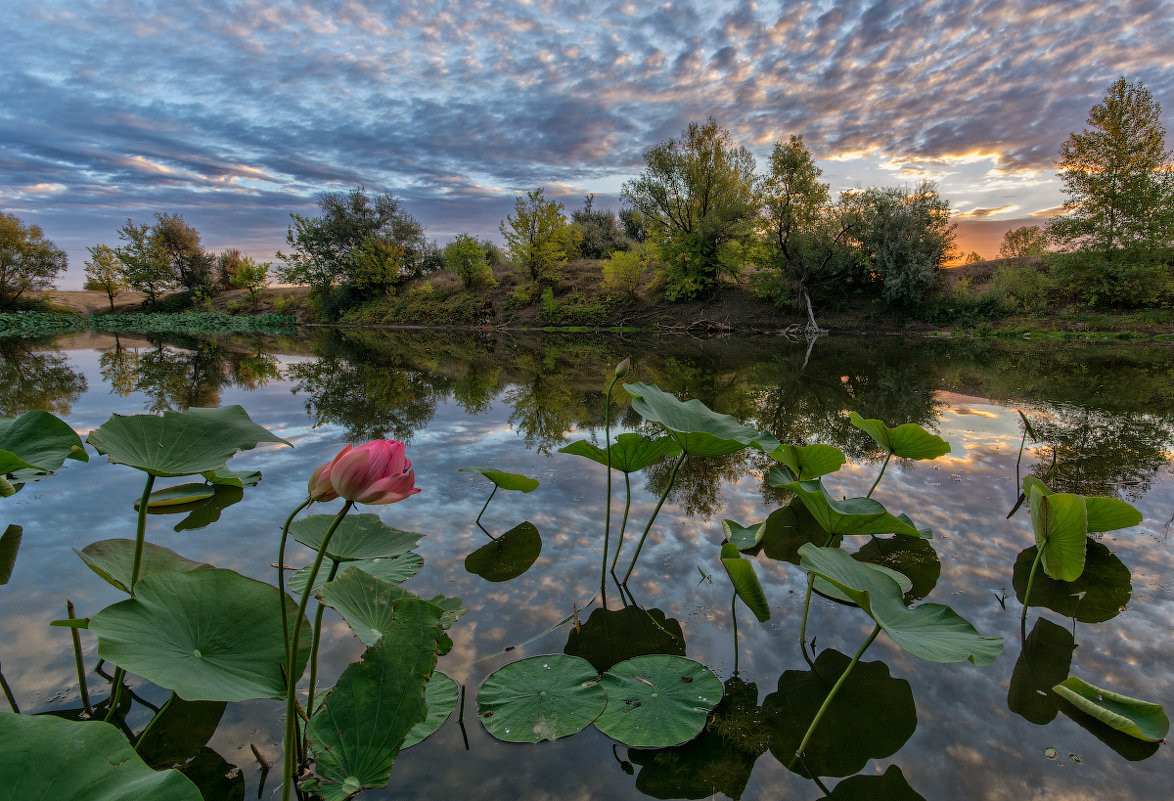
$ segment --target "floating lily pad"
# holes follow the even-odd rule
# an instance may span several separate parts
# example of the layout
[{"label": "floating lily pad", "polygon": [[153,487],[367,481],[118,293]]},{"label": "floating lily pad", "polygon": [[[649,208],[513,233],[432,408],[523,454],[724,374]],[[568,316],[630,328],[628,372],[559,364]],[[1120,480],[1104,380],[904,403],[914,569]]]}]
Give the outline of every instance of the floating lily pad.
[{"label": "floating lily pad", "polygon": [[771,435],[740,423],[732,416],[715,412],[696,399],[684,402],[654,386],[638,383],[624,384],[624,389],[633,396],[632,408],[645,419],[658,423],[668,430],[688,455],[696,457],[714,457],[736,452],[752,446],[769,453],[779,447],[779,443]]},{"label": "floating lily pad", "polygon": [[60,468],[67,458],[85,462],[89,460],[80,438],[68,424],[51,414],[42,410],[31,410],[16,418],[0,418],[0,475],[18,473],[14,484],[35,478],[35,474],[46,474]]},{"label": "floating lily pad", "polygon": [[466,570],[490,582],[500,582],[512,580],[523,574],[534,564],[541,552],[542,543],[540,534],[532,523],[525,521],[506,532],[494,540],[477,549],[466,558],[464,564]]},{"label": "floating lily pad", "polygon": [[600,674],[618,663],[636,656],[651,654],[671,654],[684,656],[686,648],[682,627],[678,620],[666,618],[665,613],[658,609],[645,609],[634,605],[615,610],[593,609],[589,618],[578,627],[571,629],[564,652],[587,659]]},{"label": "floating lily pad", "polygon": [[[155,574],[139,579],[135,597],[102,609],[90,619],[89,630],[98,637],[98,656],[177,693],[186,700],[216,700],[231,701],[281,697],[286,690],[281,667],[285,660],[285,646],[279,602],[285,602],[290,620],[298,613],[292,598],[282,598],[275,587],[221,568]],[[299,675],[308,655],[309,625],[305,625],[296,668]]]},{"label": "floating lily pad", "polygon": [[207,481],[215,485],[239,488],[253,487],[260,482],[262,475],[260,471],[233,471],[225,468],[212,471],[206,471],[202,474]]},{"label": "floating lily pad", "polygon": [[485,467],[472,466],[460,468],[459,472],[466,472],[479,473],[487,478],[501,489],[519,491],[526,493],[531,492],[539,486],[539,481],[524,475],[500,471]]},{"label": "floating lily pad", "polygon": [[607,700],[594,668],[585,659],[561,654],[549,654],[525,659],[505,665],[486,679],[477,696],[479,714],[487,731],[496,738],[504,741],[534,743],[575,734],[590,725],[602,712]]},{"label": "floating lily pad", "polygon": [[234,405],[220,408],[193,408],[183,412],[164,412],[162,416],[150,415],[114,415],[104,424],[90,433],[86,440],[112,462],[131,466],[157,476],[182,476],[220,470],[237,451],[253,449],[263,441],[291,445],[252,421],[242,407]]},{"label": "floating lily pad", "polygon": [[1013,588],[1020,603],[1030,606],[1045,607],[1067,617],[1072,617],[1083,623],[1101,623],[1114,618],[1127,606],[1131,598],[1131,570],[1102,543],[1089,537],[1085,541],[1086,552],[1084,569],[1079,578],[1072,582],[1058,581],[1037,573],[1032,584],[1031,599],[1025,598],[1029,574],[1036,555],[1036,547],[1029,548],[1020,553],[1013,568]]},{"label": "floating lily pad", "polygon": [[936,604],[924,604],[911,608],[904,607],[901,588],[895,581],[840,550],[805,545],[800,549],[801,567],[834,584],[875,620],[898,646],[917,657],[934,662],[955,662],[965,660],[981,665],[990,664],[1003,651],[1003,639],[980,636],[972,625],[947,606]]},{"label": "floating lily pad", "polygon": [[427,718],[422,722],[415,725],[408,734],[400,748],[402,750],[417,744],[433,734],[445,723],[458,703],[460,690],[458,683],[442,672],[434,672],[426,687],[425,698],[427,709]]},{"label": "floating lily pad", "polygon": [[[340,576],[322,586],[321,595],[323,603],[339,612],[353,630],[360,641],[369,646],[378,642],[394,618],[394,603],[405,598],[418,598],[413,593],[387,581],[379,579],[352,563]],[[430,601],[444,610],[441,620],[444,628],[448,628],[465,610],[460,607],[460,599],[452,599],[438,596]]]},{"label": "floating lily pad", "polygon": [[55,801],[140,801],[148,798],[154,801],[202,801],[201,794],[193,783],[175,770],[154,771],[140,758],[115,727],[100,721],[74,722],[51,716],[31,716],[0,713],[0,786],[5,799],[51,799]]},{"label": "floating lily pad", "polygon": [[931,543],[925,539],[898,535],[883,538],[873,537],[852,555],[856,560],[890,568],[911,581],[911,587],[904,592],[906,603],[926,597],[935,587],[941,573],[941,562]]},{"label": "floating lily pad", "polygon": [[197,530],[218,521],[222,512],[227,508],[243,500],[243,489],[229,484],[213,484],[213,497],[180,509],[187,512],[187,516],[173,527],[173,531]]},{"label": "floating lily pad", "polygon": [[0,585],[7,584],[10,579],[21,542],[23,529],[20,525],[9,524],[0,538]]},{"label": "floating lily pad", "polygon": [[395,603],[395,620],[379,642],[366,650],[361,660],[346,669],[306,727],[306,736],[315,760],[316,780],[306,786],[328,801],[343,801],[364,788],[385,787],[396,755],[411,729],[428,718],[424,691],[435,667],[437,640],[442,636],[440,607],[418,599],[403,599]]},{"label": "floating lily pad", "polygon": [[816,479],[811,481],[791,482],[780,486],[792,491],[824,531],[838,535],[864,535],[897,534],[914,537],[932,538],[932,533],[926,529],[917,529],[905,515],[894,516],[878,501],[864,497],[836,500],[828,494],[820,481]]},{"label": "floating lily pad", "polygon": [[[330,540],[327,556],[338,561],[368,560],[383,557],[392,557],[407,553],[416,547],[422,534],[395,529],[385,524],[377,514],[348,514],[341,521]],[[315,551],[319,549],[336,515],[312,515],[296,521],[290,526],[290,532],[295,540]]]},{"label": "floating lily pad", "polygon": [[[354,561],[345,563],[348,569],[353,567],[385,582],[396,584],[402,583],[417,574],[423,568],[423,557],[414,553],[406,553],[399,556]],[[291,590],[300,594],[305,591],[312,565],[306,565],[287,578],[286,585]],[[329,571],[323,566],[315,579],[313,593],[317,594],[327,582]]]},{"label": "floating lily pad", "polygon": [[837,471],[846,463],[846,457],[840,449],[820,443],[805,446],[783,445],[768,454],[773,459],[781,463],[791,474],[780,474],[783,483],[796,480],[803,481],[817,478],[823,475]]},{"label": "floating lily pad", "polygon": [[1094,686],[1075,676],[1071,676],[1051,689],[1059,695],[1082,711],[1114,729],[1134,738],[1149,742],[1160,742],[1169,731],[1169,720],[1161,705],[1137,699]]},{"label": "floating lily pad", "polygon": [[951,451],[950,444],[938,436],[930,433],[918,424],[908,423],[889,429],[880,419],[865,419],[855,412],[850,412],[849,419],[851,424],[867,433],[884,450],[900,458],[918,460],[930,460],[935,459]]},{"label": "floating lily pad", "polygon": [[[653,439],[645,435],[634,433],[625,433],[617,436],[611,447],[610,462],[612,468],[625,473],[636,472],[666,457],[679,455],[682,447],[670,437],[661,437]],[[579,440],[559,449],[559,452],[585,457],[603,466],[608,466],[608,452],[584,440]]]},{"label": "floating lily pad", "polygon": [[1036,725],[1044,725],[1052,721],[1058,713],[1055,697],[1050,693],[1052,687],[1061,682],[1068,676],[1071,664],[1071,658],[1076,646],[1072,632],[1041,617],[1025,640],[1011,677],[1007,703],[1010,710]]},{"label": "floating lily pad", "polygon": [[[124,539],[114,539],[92,543],[79,551],[74,550],[87,566],[110,584],[125,592],[129,592],[131,581],[136,544],[134,540]],[[188,571],[213,568],[210,564],[190,560],[164,547],[144,542],[139,580],[155,573],[174,571]]]},{"label": "floating lily pad", "polygon": [[706,666],[683,657],[666,655],[637,656],[612,667],[602,678],[601,685],[606,693],[607,705],[595,722],[597,728],[606,735],[628,746],[644,748],[660,748],[682,744],[696,737],[704,728],[709,713],[721,700],[724,690],[721,682]]},{"label": "floating lily pad", "polygon": [[136,751],[151,767],[159,768],[186,763],[200,753],[216,731],[227,705],[225,701],[186,701],[174,695],[163,706],[135,744]]},{"label": "floating lily pad", "polygon": [[728,542],[722,546],[720,559],[734,587],[736,595],[749,607],[761,623],[770,619],[769,604],[750,560],[743,558],[735,544]]},{"label": "floating lily pad", "polygon": [[[148,497],[148,511],[156,511],[162,509],[164,513],[170,513],[170,507],[192,504],[213,497],[214,493],[213,487],[205,483],[188,483],[181,485],[161,489],[151,493]],[[136,500],[133,505],[136,511],[140,508],[140,501]]]},{"label": "floating lily pad", "polygon": [[[916,707],[908,681],[892,677],[885,662],[861,662],[857,663],[835,696],[807,745],[802,761],[797,761],[792,769],[804,776],[849,776],[861,770],[870,759],[884,758],[898,751],[913,734],[917,723]],[[763,700],[763,718],[771,752],[784,765],[790,764],[818,710],[851,661],[848,655],[829,649],[821,652],[810,671],[785,671],[779,679],[777,691]]]}]

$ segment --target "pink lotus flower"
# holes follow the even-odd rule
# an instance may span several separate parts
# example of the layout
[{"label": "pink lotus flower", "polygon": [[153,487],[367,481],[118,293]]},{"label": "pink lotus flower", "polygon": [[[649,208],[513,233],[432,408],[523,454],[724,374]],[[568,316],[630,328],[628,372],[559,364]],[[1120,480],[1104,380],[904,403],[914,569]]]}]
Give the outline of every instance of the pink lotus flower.
[{"label": "pink lotus flower", "polygon": [[317,468],[312,475],[308,483],[308,493],[312,501],[319,502],[326,502],[338,498],[339,494],[335,491],[331,481],[331,472],[333,461],[325,463]]},{"label": "pink lotus flower", "polygon": [[352,502],[371,505],[395,503],[421,490],[414,487],[414,472],[409,461],[405,456],[403,443],[395,440],[374,440],[356,448],[349,445],[340,452],[329,466],[329,480],[338,496]]}]

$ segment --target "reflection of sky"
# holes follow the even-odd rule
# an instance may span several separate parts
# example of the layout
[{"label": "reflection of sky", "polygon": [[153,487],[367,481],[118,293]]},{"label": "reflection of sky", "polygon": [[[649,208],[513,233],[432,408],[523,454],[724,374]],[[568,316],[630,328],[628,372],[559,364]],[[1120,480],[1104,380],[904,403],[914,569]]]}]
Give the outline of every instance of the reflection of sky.
[{"label": "reflection of sky", "polygon": [[[605,477],[600,467],[579,457],[528,452],[508,423],[510,409],[500,396],[483,416],[471,419],[452,401],[440,403],[428,429],[415,437],[409,451],[422,493],[401,504],[376,510],[389,525],[427,533],[420,547],[426,567],[408,586],[421,595],[460,596],[471,611],[451,630],[455,645],[440,667],[469,688],[465,712],[468,752],[454,719],[435,737],[399,757],[390,790],[367,798],[637,798],[640,794],[612,758],[610,741],[594,732],[532,747],[497,743],[476,722],[475,689],[489,672],[517,657],[562,650],[567,632],[556,631],[500,657],[493,655],[544,631],[597,596]],[[936,463],[891,463],[874,497],[933,530],[943,576],[928,600],[952,605],[985,634],[1006,637],[1006,652],[991,666],[929,664],[905,655],[882,636],[865,657],[887,661],[893,675],[912,682],[919,727],[904,748],[891,758],[870,763],[867,773],[898,763],[913,788],[927,798],[1167,798],[1174,767],[1168,747],[1140,765],[1131,765],[1062,715],[1046,727],[1032,725],[1007,710],[1006,691],[1018,652],[1018,606],[1011,588],[1011,565],[1033,539],[1026,512],[1004,521],[1014,499],[1014,471],[1020,431],[1016,412],[987,400],[941,392],[937,429],[954,450]],[[134,536],[133,503],[143,486],[136,472],[90,453],[93,458],[2,502],[6,520],[26,528],[0,621],[3,670],[26,712],[78,704],[67,630],[47,626],[72,599],[83,617],[120,598],[69,551],[94,540]],[[268,445],[240,455],[229,466],[263,470],[264,480],[208,529],[177,534],[170,530],[179,517],[150,517],[148,539],[184,554],[272,582],[279,524],[302,497],[309,473],[343,446],[340,426],[308,427],[303,396],[291,394],[291,383],[276,380],[262,391],[225,389],[221,402],[243,404],[254,420],[294,443],[294,449]],[[1168,621],[1174,618],[1174,557],[1164,525],[1171,514],[1171,476],[1165,470],[1138,505],[1147,519],[1139,529],[1105,535],[1104,541],[1133,571],[1134,596],[1127,611],[1109,623],[1077,626],[1072,672],[1096,684],[1174,707],[1174,650]],[[728,581],[715,555],[723,516],[748,524],[767,516],[759,475],[748,475],[723,488],[725,505],[712,519],[688,518],[667,505],[649,537],[631,583],[636,599],[682,621],[690,655],[727,678],[733,667]],[[805,580],[796,568],[760,557],[757,564],[774,617],[764,625],[740,608],[741,675],[767,696],[785,670],[804,668],[796,646]],[[492,585],[464,571],[463,558],[487,540],[472,523],[491,488],[482,476],[457,471],[473,464],[537,477],[542,485],[532,494],[497,492],[482,521],[495,534],[530,519],[543,535],[543,552],[531,570],[513,582]],[[248,743],[276,763],[280,755],[279,705],[261,701],[230,707],[212,745],[229,760],[246,767],[252,797],[256,773]],[[66,418],[81,431],[100,425],[112,411],[138,412],[143,398],[114,399],[101,379],[94,351],[69,351],[69,358],[90,384]],[[808,628],[820,647],[852,653],[871,628],[862,615],[816,600]],[[768,753],[759,759],[743,799],[817,798],[815,787],[788,772]],[[324,679],[328,685],[363,648],[331,612],[323,635]],[[826,481],[830,491],[850,497],[867,492],[880,463],[852,463]],[[621,571],[656,500],[637,477]],[[94,638],[82,633],[88,665],[95,660]],[[299,545],[286,556],[291,565],[309,560]],[[613,543],[623,506],[617,503],[612,519]],[[160,690],[139,683],[148,697],[162,701]],[[1061,753],[1054,763],[1042,755],[1048,746]],[[619,593],[611,587],[608,606],[619,606]],[[1005,611],[995,597],[1006,590],[1009,596]]]}]

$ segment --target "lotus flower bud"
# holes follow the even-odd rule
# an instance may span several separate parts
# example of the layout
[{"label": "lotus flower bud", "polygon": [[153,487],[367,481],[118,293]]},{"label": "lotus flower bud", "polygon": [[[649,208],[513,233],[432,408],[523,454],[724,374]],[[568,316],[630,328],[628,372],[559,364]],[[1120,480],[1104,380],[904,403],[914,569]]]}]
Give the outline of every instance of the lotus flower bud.
[{"label": "lotus flower bud", "polygon": [[630,368],[631,361],[629,356],[620,362],[615,369],[615,376],[617,379],[622,378],[626,375]]},{"label": "lotus flower bud", "polygon": [[312,501],[319,502],[325,502],[333,500],[339,497],[331,482],[331,472],[332,462],[326,462],[315,470],[308,483],[308,493]]}]

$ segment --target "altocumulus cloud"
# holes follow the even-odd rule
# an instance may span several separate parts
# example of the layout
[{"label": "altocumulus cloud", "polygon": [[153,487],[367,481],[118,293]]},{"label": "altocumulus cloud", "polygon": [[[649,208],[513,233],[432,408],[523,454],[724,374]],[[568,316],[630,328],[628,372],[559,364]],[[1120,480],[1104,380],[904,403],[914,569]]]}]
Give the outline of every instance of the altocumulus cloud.
[{"label": "altocumulus cloud", "polygon": [[958,208],[977,218],[1005,208],[1025,217],[1056,206],[1061,197],[1050,173],[1059,143],[1120,74],[1144,82],[1161,102],[1171,95],[1174,61],[1165,32],[1174,9],[1170,0],[1126,0],[1106,14],[1103,2],[950,0],[851,2],[534,2],[517,5],[481,2],[286,2],[213,0],[193,3],[47,1],[6,7],[6,67],[0,78],[0,207],[38,223],[73,256],[72,282],[79,284],[84,245],[111,240],[124,218],[148,219],[154,211],[179,211],[202,231],[209,247],[241,246],[266,259],[281,242],[289,212],[312,212],[316,194],[357,184],[398,194],[435,235],[494,232],[516,192],[541,185],[573,206],[587,190],[614,206],[621,182],[640,169],[643,150],[711,114],[762,158],[776,140],[801,132],[835,188],[933,177]]}]

